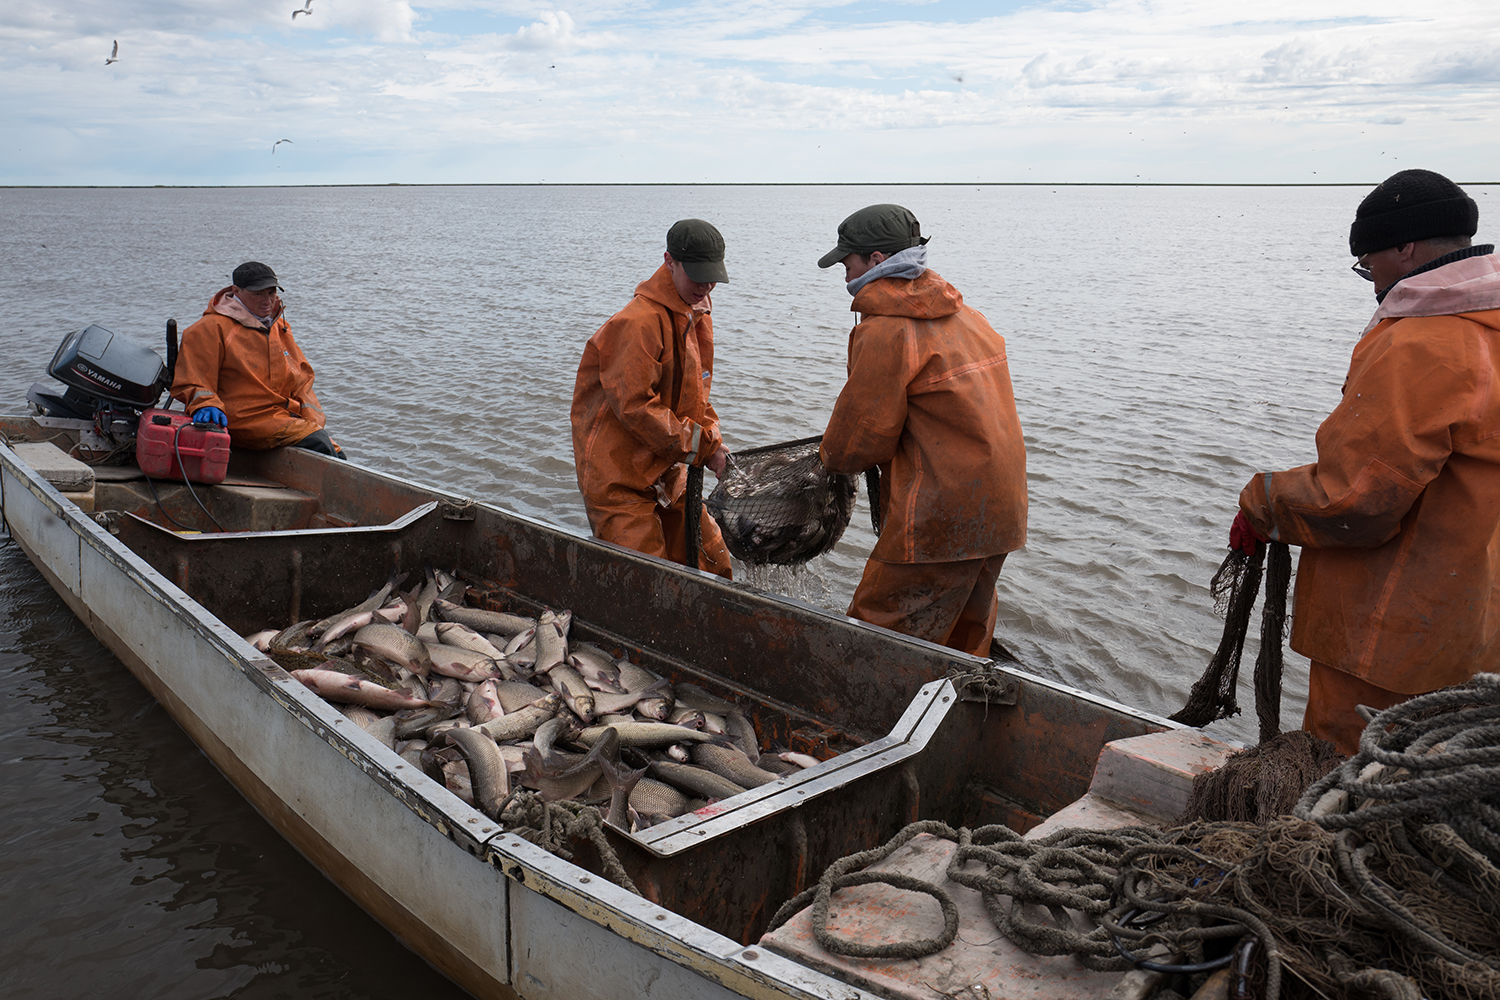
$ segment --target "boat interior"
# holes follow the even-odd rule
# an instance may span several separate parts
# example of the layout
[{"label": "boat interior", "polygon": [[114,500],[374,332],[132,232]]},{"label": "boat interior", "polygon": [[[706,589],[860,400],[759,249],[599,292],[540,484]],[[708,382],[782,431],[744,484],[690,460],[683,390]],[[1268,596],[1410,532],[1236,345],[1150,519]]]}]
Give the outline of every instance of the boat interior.
[{"label": "boat interior", "polygon": [[[877,846],[917,819],[936,819],[957,827],[1003,823],[1023,833],[1087,796],[1105,745],[1163,731],[1171,724],[1009,667],[903,637],[802,603],[684,569],[502,510],[298,449],[233,453],[227,479],[214,487],[148,479],[133,465],[96,464],[97,456],[79,455],[77,430],[8,417],[0,429],[19,456],[144,561],[240,635],[339,612],[364,600],[395,571],[440,567],[466,580],[470,605],[533,614],[545,608],[572,610],[572,633],[676,681],[691,681],[745,708],[763,742],[817,756],[824,763],[785,788],[778,782],[747,793],[745,807],[680,818],[646,838],[609,830],[610,844],[643,896],[745,945],[760,940],[776,910],[841,857]],[[572,861],[586,869],[602,870],[593,844],[579,840]]]}]

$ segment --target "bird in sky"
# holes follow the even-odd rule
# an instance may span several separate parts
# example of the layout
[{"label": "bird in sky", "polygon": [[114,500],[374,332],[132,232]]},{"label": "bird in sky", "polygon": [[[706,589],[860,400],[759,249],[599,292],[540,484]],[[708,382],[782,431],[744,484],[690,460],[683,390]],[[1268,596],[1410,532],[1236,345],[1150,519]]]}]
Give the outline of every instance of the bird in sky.
[{"label": "bird in sky", "polygon": [[313,0],[304,0],[304,7],[292,11],[292,20],[295,21],[296,16],[299,14],[305,14],[310,15],[312,12],[312,6]]},{"label": "bird in sky", "polygon": [[105,65],[108,65],[118,61],[118,41],[115,40],[112,47],[112,51],[110,56],[106,58]]},{"label": "bird in sky", "polygon": [[287,143],[292,143],[292,140],[284,138],[273,143],[272,150],[274,156],[276,150],[276,146],[284,142]]}]

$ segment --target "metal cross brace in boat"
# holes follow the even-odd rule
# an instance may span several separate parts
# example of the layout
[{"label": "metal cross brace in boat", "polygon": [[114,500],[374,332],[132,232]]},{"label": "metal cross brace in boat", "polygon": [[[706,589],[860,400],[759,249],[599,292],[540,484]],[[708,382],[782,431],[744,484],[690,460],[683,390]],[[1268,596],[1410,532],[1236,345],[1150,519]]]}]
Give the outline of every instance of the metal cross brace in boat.
[{"label": "metal cross brace in boat", "polygon": [[925,683],[887,736],[806,769],[712,805],[662,823],[630,836],[637,844],[663,858],[696,847],[716,837],[788,810],[804,807],[816,797],[896,767],[923,752],[960,698],[949,679]]}]

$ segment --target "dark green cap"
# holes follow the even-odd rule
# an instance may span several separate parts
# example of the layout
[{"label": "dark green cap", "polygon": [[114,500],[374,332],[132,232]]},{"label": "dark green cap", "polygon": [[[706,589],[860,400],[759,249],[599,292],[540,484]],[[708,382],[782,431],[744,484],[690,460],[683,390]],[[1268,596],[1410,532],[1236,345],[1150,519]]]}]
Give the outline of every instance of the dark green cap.
[{"label": "dark green cap", "polygon": [[699,283],[716,283],[729,281],[724,265],[725,245],[722,235],[712,224],[700,219],[685,219],[673,224],[667,235],[667,250],[674,259],[681,263],[689,279]]},{"label": "dark green cap", "polygon": [[919,222],[907,208],[893,204],[877,204],[857,211],[845,219],[838,228],[838,245],[819,260],[820,268],[831,267],[852,253],[866,255],[878,251],[889,255],[911,247],[926,244],[929,239],[921,236]]}]

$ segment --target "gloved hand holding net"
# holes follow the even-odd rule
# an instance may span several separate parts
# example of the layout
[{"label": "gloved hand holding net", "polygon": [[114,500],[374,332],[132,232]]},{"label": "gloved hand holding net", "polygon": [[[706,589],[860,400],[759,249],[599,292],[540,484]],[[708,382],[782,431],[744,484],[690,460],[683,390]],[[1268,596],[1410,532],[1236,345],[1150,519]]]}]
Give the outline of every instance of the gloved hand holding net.
[{"label": "gloved hand holding net", "polygon": [[732,462],[704,504],[719,525],[730,553],[747,564],[795,565],[803,563],[831,549],[850,523],[856,492],[856,480],[853,476],[831,474],[823,467],[817,455],[821,436],[733,453]]}]

